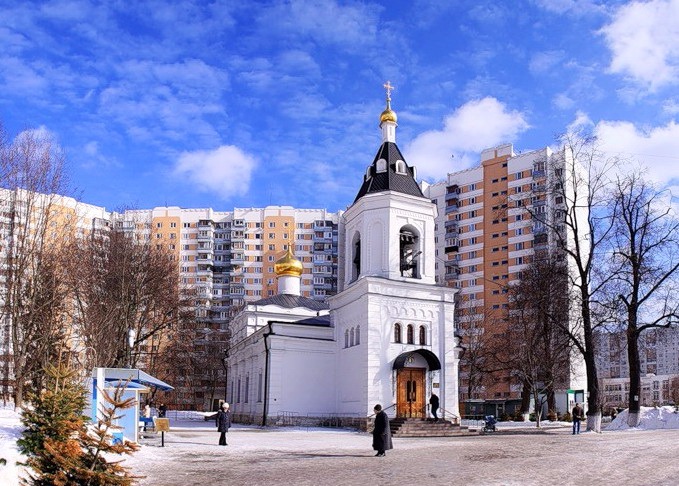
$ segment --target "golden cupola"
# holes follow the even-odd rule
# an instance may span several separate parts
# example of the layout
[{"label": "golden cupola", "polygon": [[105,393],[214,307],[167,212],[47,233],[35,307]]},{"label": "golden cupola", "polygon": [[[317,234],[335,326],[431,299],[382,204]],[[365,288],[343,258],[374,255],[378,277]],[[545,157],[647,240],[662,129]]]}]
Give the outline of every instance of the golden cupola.
[{"label": "golden cupola", "polygon": [[397,116],[395,112],[391,109],[390,103],[391,99],[387,97],[387,106],[385,110],[381,113],[380,118],[380,125],[384,122],[390,122],[397,123]]},{"label": "golden cupola", "polygon": [[275,263],[275,272],[278,277],[285,276],[290,276],[301,277],[303,270],[303,266],[301,262],[295,258],[289,246],[285,255]]}]

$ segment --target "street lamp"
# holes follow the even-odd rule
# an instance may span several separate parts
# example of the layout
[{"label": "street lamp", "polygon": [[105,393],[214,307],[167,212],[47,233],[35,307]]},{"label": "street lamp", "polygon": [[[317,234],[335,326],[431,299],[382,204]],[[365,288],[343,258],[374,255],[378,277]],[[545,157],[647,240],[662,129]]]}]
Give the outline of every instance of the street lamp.
[{"label": "street lamp", "polygon": [[129,350],[128,357],[128,368],[132,368],[132,354],[135,342],[136,336],[136,332],[134,329],[130,328],[128,331],[128,352]]},{"label": "street lamp", "polygon": [[227,389],[228,383],[227,370],[229,349],[225,349],[224,351],[224,355],[222,359],[222,363],[224,368],[224,401],[227,402]]}]

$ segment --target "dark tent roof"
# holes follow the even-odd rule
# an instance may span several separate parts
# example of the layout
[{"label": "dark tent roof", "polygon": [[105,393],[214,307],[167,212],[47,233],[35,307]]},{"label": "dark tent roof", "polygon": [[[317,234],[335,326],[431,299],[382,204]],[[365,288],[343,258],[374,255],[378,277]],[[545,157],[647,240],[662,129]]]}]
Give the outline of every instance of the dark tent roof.
[{"label": "dark tent roof", "polygon": [[[393,191],[420,197],[424,196],[417,182],[414,177],[414,169],[408,166],[403,156],[395,143],[391,142],[384,142],[379,149],[369,169],[369,175],[364,176],[364,181],[354,201],[355,202],[366,194]],[[377,172],[377,161],[382,159],[386,160],[386,170]],[[405,173],[400,173],[396,171],[396,161],[403,161],[405,165]]]}]

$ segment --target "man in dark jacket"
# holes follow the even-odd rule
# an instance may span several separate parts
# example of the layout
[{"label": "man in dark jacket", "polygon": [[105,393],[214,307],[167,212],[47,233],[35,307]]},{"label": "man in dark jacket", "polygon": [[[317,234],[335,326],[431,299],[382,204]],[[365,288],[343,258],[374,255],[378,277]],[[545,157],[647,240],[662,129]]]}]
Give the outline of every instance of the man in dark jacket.
[{"label": "man in dark jacket", "polygon": [[429,401],[431,408],[431,413],[433,417],[436,422],[438,421],[437,412],[437,411],[439,407],[439,398],[436,394],[432,393],[432,394]]},{"label": "man in dark jacket", "polygon": [[572,411],[573,428],[573,432],[571,432],[575,435],[580,433],[580,423],[584,418],[584,413],[582,408],[578,402]]},{"label": "man in dark jacket", "polygon": [[373,449],[377,451],[376,456],[385,456],[385,451],[393,448],[388,416],[382,409],[381,405],[377,404],[373,409],[376,414],[373,432],[372,431],[373,439]]},{"label": "man in dark jacket", "polygon": [[229,404],[225,402],[222,405],[222,409],[217,413],[216,423],[217,429],[220,433],[219,445],[225,446],[227,445],[226,438],[226,434],[231,424],[231,414],[229,410]]}]

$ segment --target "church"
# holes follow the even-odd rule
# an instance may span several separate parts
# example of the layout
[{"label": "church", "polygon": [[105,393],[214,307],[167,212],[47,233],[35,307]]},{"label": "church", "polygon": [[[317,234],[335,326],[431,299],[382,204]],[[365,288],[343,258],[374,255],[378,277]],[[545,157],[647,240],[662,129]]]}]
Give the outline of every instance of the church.
[{"label": "church", "polygon": [[440,399],[440,414],[450,421],[459,418],[458,391],[459,341],[454,327],[455,289],[435,284],[435,219],[437,208],[423,193],[416,179],[416,169],[407,164],[396,143],[397,114],[391,109],[391,86],[387,83],[386,109],[380,115],[381,144],[373,161],[367,168],[355,200],[342,215],[339,228],[339,258],[338,293],[323,303],[301,296],[299,283],[304,267],[294,256],[291,246],[275,266],[278,282],[278,294],[246,305],[231,323],[231,344],[227,359],[227,395],[235,421],[265,425],[281,423],[312,423],[315,418],[334,417],[345,423],[357,422],[373,414],[373,406],[379,402],[390,417],[427,418],[429,398],[434,392]]}]

